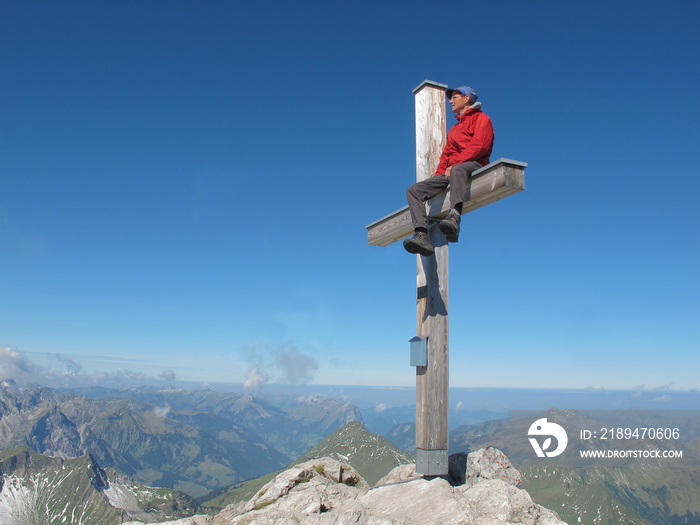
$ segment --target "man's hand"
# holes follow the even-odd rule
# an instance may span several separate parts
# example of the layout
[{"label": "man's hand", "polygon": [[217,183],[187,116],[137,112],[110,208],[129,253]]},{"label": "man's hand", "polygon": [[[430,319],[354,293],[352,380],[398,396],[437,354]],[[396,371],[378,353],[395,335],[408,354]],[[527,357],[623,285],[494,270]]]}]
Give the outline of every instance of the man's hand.
[{"label": "man's hand", "polygon": [[450,166],[449,168],[448,166],[445,172],[445,176],[448,181],[450,180],[451,171],[452,167]]}]

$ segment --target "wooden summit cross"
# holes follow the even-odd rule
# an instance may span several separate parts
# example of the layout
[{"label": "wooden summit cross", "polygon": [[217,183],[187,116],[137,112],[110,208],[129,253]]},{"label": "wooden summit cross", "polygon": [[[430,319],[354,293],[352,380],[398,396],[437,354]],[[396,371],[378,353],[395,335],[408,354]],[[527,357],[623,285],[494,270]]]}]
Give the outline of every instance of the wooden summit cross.
[{"label": "wooden summit cross", "polygon": [[[416,472],[426,476],[443,476],[448,474],[448,440],[449,341],[448,324],[448,245],[444,234],[439,231],[437,224],[450,211],[448,190],[427,202],[429,222],[428,235],[435,249],[435,255],[428,257],[417,255],[417,339],[427,345],[426,358],[416,365]],[[420,181],[433,176],[446,140],[446,121],[445,85],[425,80],[414,90],[416,123],[416,180]],[[501,158],[475,172],[470,176],[468,201],[463,203],[464,214],[523,190],[525,163]],[[408,205],[367,226],[369,245],[386,246],[414,234]]]}]

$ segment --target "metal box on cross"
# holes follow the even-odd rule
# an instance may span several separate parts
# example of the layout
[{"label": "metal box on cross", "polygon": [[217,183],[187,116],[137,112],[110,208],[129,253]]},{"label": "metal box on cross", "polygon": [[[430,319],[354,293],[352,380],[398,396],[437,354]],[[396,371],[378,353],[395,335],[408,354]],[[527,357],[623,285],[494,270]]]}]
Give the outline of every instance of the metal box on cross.
[{"label": "metal box on cross", "polygon": [[410,366],[427,366],[427,337],[422,337],[416,336],[409,340],[410,346]]}]

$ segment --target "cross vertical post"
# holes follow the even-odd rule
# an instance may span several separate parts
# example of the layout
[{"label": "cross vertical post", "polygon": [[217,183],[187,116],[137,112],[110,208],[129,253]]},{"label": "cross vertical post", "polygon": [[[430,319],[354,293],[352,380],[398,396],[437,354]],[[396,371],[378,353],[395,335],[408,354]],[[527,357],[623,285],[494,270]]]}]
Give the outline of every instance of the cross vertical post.
[{"label": "cross vertical post", "polygon": [[[439,231],[436,220],[429,220],[428,235],[435,249],[435,255],[430,257],[417,256],[416,298],[417,302],[416,319],[418,337],[427,338],[427,366],[416,366],[416,472],[428,476],[439,476],[448,474],[448,415],[449,375],[448,278],[449,248],[444,235]],[[445,85],[425,81],[414,90],[416,127],[416,182],[433,176],[446,140],[445,106]]]},{"label": "cross vertical post", "polygon": [[[444,476],[448,474],[449,423],[448,418],[449,378],[448,274],[449,252],[445,236],[439,231],[438,222],[448,214],[450,201],[449,188],[426,202],[429,238],[435,249],[434,256],[426,257],[417,255],[416,298],[416,337],[410,340],[420,342],[415,362],[412,355],[411,364],[416,366],[416,471],[425,476]],[[446,112],[445,91],[448,86],[426,80],[414,89],[416,120],[416,181],[422,181],[434,175],[446,141]],[[473,172],[468,181],[468,200],[462,203],[462,213],[468,213],[524,190],[524,171],[528,163],[502,158]],[[414,233],[408,205],[366,226],[369,245],[388,246]]]}]

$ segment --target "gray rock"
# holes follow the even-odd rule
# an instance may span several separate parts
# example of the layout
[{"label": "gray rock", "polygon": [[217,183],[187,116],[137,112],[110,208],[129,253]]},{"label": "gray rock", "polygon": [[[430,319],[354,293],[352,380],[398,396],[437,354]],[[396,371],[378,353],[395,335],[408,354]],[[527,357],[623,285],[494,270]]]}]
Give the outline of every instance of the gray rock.
[{"label": "gray rock", "polygon": [[475,511],[479,518],[475,523],[481,525],[511,524],[528,525],[560,525],[564,523],[556,513],[534,503],[528,493],[502,480],[494,479],[490,480],[484,480],[470,487],[463,490],[463,499],[466,505]]},{"label": "gray rock", "polygon": [[384,477],[380,479],[376,486],[378,487],[385,485],[393,484],[415,479],[420,479],[422,476],[416,473],[416,466],[414,462],[413,464],[402,465],[393,469]]},{"label": "gray rock", "polygon": [[477,518],[476,514],[462,504],[460,493],[455,491],[447,480],[440,478],[430,480],[420,479],[398,484],[375,488],[363,496],[359,501],[365,509],[369,511],[372,516],[387,518],[399,519],[401,523],[416,524],[446,525],[461,522],[471,523]]},{"label": "gray rock", "polygon": [[522,476],[518,470],[513,467],[508,459],[503,452],[492,447],[488,447],[473,452],[468,455],[466,470],[466,484],[471,487],[484,480],[489,480],[498,479],[516,487],[520,487],[522,480]]},{"label": "gray rock", "polygon": [[[225,525],[245,522],[237,519],[249,513],[262,520],[261,514],[274,514],[281,512],[289,517],[326,513],[355,499],[369,490],[369,486],[351,466],[329,458],[320,458],[303,463],[289,469],[280,474],[262,488],[247,502],[227,507],[214,519],[214,525]],[[267,513],[257,512],[271,507]]]},{"label": "gray rock", "polygon": [[[350,465],[328,458],[314,460],[298,465],[278,475],[247,502],[229,506],[209,522],[174,521],[170,525],[423,525],[566,525],[555,513],[533,502],[528,493],[518,487],[520,476],[501,451],[490,448],[470,453],[465,467],[463,456],[452,459],[452,483],[442,478],[427,479],[416,475],[415,465],[405,465],[396,468],[371,489]],[[466,483],[455,485],[462,478]]]}]

